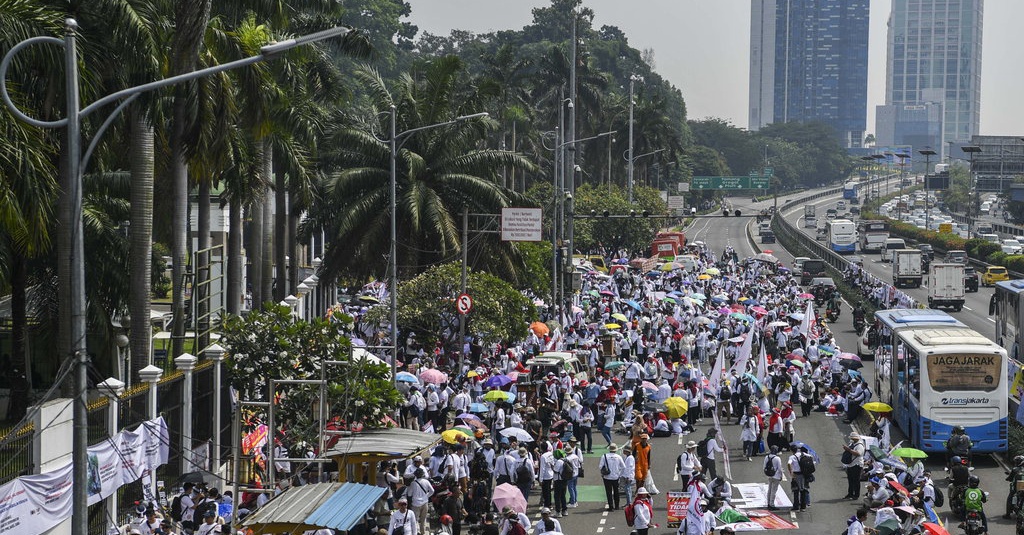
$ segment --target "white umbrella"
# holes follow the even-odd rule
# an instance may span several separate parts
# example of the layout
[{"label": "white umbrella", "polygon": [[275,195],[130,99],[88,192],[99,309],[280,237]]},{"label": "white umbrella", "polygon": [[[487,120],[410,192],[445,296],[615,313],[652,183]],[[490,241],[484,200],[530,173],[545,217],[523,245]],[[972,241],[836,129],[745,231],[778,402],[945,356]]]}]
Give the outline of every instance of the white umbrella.
[{"label": "white umbrella", "polygon": [[509,427],[500,431],[501,435],[509,438],[514,437],[520,442],[533,442],[534,439],[528,432],[521,428],[515,427]]}]

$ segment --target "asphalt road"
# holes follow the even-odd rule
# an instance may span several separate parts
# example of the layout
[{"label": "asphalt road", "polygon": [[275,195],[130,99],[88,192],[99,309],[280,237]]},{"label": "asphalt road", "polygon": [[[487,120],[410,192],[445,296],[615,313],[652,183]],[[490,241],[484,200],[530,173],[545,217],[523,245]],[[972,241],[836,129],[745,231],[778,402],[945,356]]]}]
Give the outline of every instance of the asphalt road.
[{"label": "asphalt road", "polygon": [[[819,453],[821,460],[811,490],[811,507],[804,513],[780,511],[779,516],[795,525],[791,533],[839,533],[846,528],[846,521],[861,503],[842,499],[846,492],[846,479],[839,460],[847,436],[852,430],[868,428],[869,423],[865,418],[851,425],[821,413],[812,413],[810,417],[798,419],[795,426],[797,439],[805,442]],[[748,238],[746,226],[752,226],[757,212],[772,205],[771,198],[754,204],[749,197],[735,197],[728,200],[745,215],[739,218],[701,218],[686,231],[688,239],[703,241],[719,254],[730,244],[742,257],[758,253],[758,247],[768,249],[784,263],[790,264],[793,257],[778,244],[753,245]],[[598,465],[600,455],[606,452],[598,436],[593,454],[585,457],[587,477],[579,482],[580,505],[561,521],[564,533],[627,534],[632,530],[626,526],[622,511],[606,512]],[[713,424],[709,418],[697,424],[696,432],[684,437],[652,438],[653,475],[661,493],[655,497],[655,520],[661,527],[651,530],[652,534],[674,534],[675,529],[666,527],[666,491],[680,490],[675,475],[675,460],[688,440],[699,440]],[[741,509],[744,505],[736,485],[765,483],[760,456],[752,462],[743,461],[738,425],[721,424],[720,435],[728,449],[726,460],[718,456],[718,471],[729,476],[734,486],[734,498]],[[981,477],[983,489],[991,493],[987,507],[991,534],[1013,533],[1013,521],[1000,519],[1007,491],[1001,466],[991,457],[977,458],[975,473]],[[957,316],[983,334],[991,336],[993,327],[985,315],[989,290],[968,296],[970,309]],[[852,312],[847,308],[833,330],[842,348],[855,348],[856,336],[852,328]],[[943,459],[935,458],[926,463],[944,492]],[[940,516],[950,524],[950,533],[960,533],[955,528],[958,521],[949,513],[948,506],[939,510]],[[881,276],[887,266],[866,261],[871,271]],[[867,362],[862,372],[869,381],[873,381],[873,363]],[[893,429],[894,444],[903,438],[898,429]],[[626,442],[625,435],[616,435],[616,441],[620,446]],[[781,486],[790,498],[789,484],[786,480]],[[536,507],[530,507],[531,518],[539,517]]]}]

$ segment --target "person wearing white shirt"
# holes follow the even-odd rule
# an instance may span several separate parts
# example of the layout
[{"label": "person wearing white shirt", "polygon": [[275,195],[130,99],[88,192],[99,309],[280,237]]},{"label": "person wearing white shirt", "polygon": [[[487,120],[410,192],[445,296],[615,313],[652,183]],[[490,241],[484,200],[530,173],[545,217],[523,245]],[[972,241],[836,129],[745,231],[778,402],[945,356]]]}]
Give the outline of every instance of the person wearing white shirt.
[{"label": "person wearing white shirt", "polygon": [[845,535],[865,535],[866,533],[864,522],[867,518],[868,510],[862,508],[857,510],[855,519],[850,522]]},{"label": "person wearing white shirt", "polygon": [[398,510],[392,512],[389,524],[387,531],[387,535],[412,535],[418,532],[418,528],[416,516],[408,507],[408,500],[404,497],[398,500]]},{"label": "person wearing white shirt", "polygon": [[625,469],[625,462],[620,454],[618,454],[618,445],[612,444],[609,449],[609,453],[603,454],[599,462],[599,470],[601,474],[605,489],[608,511],[618,510],[620,506],[620,497],[619,480]]},{"label": "person wearing white shirt", "polygon": [[419,523],[419,531],[420,535],[425,535],[427,528],[427,517],[429,505],[429,499],[434,495],[434,489],[430,480],[425,477],[425,473],[421,469],[416,475],[416,479],[409,484],[406,492],[405,499],[407,499],[409,507],[415,518],[423,518],[424,520]]},{"label": "person wearing white shirt", "polygon": [[554,478],[554,471],[555,461],[554,454],[547,445],[542,445],[541,449],[544,453],[541,454],[539,462],[539,471],[538,478],[541,484],[541,506],[550,508],[552,505],[552,490]]},{"label": "person wearing white shirt", "polygon": [[511,483],[514,481],[517,464],[517,460],[510,450],[506,450],[500,455],[496,457],[494,468],[494,472],[496,479],[496,485],[500,485],[506,483]]},{"label": "person wearing white shirt", "polygon": [[707,455],[702,458],[698,457],[702,472],[713,478],[717,478],[716,461],[715,452],[724,453],[724,450],[716,438],[717,430],[711,427],[707,432],[706,441]]},{"label": "person wearing white shirt", "polygon": [[532,535],[540,535],[546,533],[563,533],[558,519],[552,518],[552,513],[550,509],[545,507],[541,510],[542,518],[535,523],[533,530]]},{"label": "person wearing white shirt", "polygon": [[635,476],[636,460],[632,453],[631,446],[628,445],[623,448],[623,458],[625,466],[620,476],[619,487],[620,491],[625,494],[627,502],[633,502],[633,496],[634,486],[636,483]]},{"label": "person wearing white shirt", "polygon": [[529,518],[524,513],[514,511],[509,507],[506,506],[503,510],[503,518],[499,525],[499,535],[508,535],[508,534],[513,523],[518,523],[526,530],[528,530],[531,524]]},{"label": "person wearing white shirt", "polygon": [[685,451],[678,456],[676,463],[677,470],[683,491],[687,488],[691,475],[696,471],[701,469],[696,451],[697,443],[691,440],[686,445]]},{"label": "person wearing white shirt", "polygon": [[644,487],[637,488],[637,494],[636,498],[633,502],[635,516],[634,517],[634,529],[638,535],[647,535],[652,522],[653,514],[653,507],[650,500],[650,496]]},{"label": "person wearing white shirt", "polygon": [[422,456],[417,456],[413,457],[412,462],[407,465],[403,473],[403,477],[406,476],[410,476],[415,477],[417,469],[423,468],[423,460]]},{"label": "person wearing white shirt", "polygon": [[[776,510],[775,502],[778,494],[783,473],[781,457],[779,455],[779,447],[776,445],[771,445],[770,452],[765,458],[763,465],[763,470],[768,478],[767,504],[767,509],[771,511]],[[768,472],[773,475],[767,476]]]}]

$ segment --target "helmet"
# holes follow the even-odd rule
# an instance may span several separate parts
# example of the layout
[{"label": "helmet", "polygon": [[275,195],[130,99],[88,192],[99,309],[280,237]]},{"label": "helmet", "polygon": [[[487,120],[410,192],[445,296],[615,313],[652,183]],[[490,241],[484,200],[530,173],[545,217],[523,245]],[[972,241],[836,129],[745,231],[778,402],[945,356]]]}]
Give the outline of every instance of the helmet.
[{"label": "helmet", "polygon": [[1014,464],[1019,465],[1024,464],[1024,455],[1018,455],[1013,458]]},{"label": "helmet", "polygon": [[953,456],[950,460],[951,464],[960,464],[961,462],[961,458],[958,456]]},{"label": "helmet", "polygon": [[976,488],[980,485],[980,480],[979,476],[971,475],[968,480],[969,486],[972,488]]},{"label": "helmet", "polygon": [[958,425],[953,427],[952,431],[957,434],[961,434],[965,432],[965,428],[962,426]]},{"label": "helmet", "polygon": [[440,518],[440,522],[444,525],[451,525],[453,522],[453,518],[449,515],[442,515]]}]

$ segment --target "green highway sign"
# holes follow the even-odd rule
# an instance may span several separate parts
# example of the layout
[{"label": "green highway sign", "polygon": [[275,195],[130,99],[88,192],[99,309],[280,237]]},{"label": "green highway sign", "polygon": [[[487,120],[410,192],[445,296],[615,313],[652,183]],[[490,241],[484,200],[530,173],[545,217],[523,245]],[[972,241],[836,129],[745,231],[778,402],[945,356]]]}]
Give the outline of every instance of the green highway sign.
[{"label": "green highway sign", "polygon": [[770,181],[770,176],[749,175],[751,176],[693,176],[690,189],[697,190],[716,189],[731,190],[754,189],[768,189]]}]

